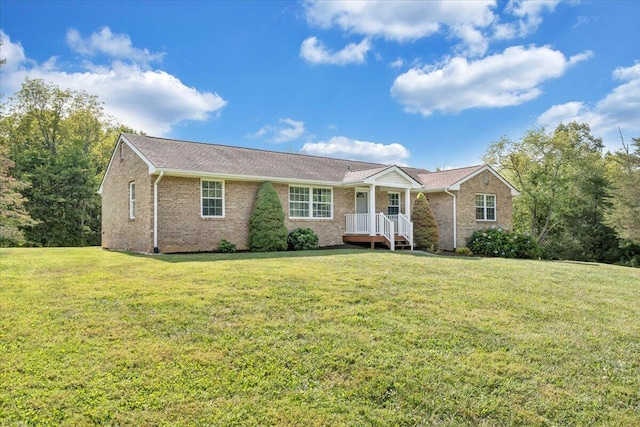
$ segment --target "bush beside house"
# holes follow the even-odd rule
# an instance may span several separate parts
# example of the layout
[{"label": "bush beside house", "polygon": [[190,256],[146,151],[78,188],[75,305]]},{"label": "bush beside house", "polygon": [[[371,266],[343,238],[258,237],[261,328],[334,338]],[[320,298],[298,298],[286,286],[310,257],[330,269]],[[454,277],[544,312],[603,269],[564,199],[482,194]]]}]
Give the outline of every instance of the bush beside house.
[{"label": "bush beside house", "polygon": [[281,202],[276,191],[270,182],[264,182],[260,187],[257,193],[255,203],[249,221],[249,242],[251,251],[262,252],[287,250],[287,239],[288,233],[285,223],[285,216]]},{"label": "bush beside house", "polygon": [[413,214],[412,218],[414,225],[414,247],[418,249],[422,249],[434,252],[438,250],[439,246],[439,233],[437,224],[427,199],[423,193],[419,193],[414,203]]}]

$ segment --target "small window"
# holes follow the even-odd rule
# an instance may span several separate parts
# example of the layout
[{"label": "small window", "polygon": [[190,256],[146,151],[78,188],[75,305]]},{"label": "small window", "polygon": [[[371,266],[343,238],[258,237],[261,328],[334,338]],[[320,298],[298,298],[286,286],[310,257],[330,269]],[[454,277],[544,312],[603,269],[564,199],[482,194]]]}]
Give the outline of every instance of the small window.
[{"label": "small window", "polygon": [[135,186],[135,182],[130,182],[129,185],[129,218],[131,219],[135,219],[136,197]]},{"label": "small window", "polygon": [[222,181],[211,181],[201,180],[201,217],[224,217],[224,190]]},{"label": "small window", "polygon": [[388,195],[388,215],[391,216],[396,216],[399,214],[400,210],[400,193],[389,192]]},{"label": "small window", "polygon": [[496,196],[489,194],[476,194],[476,220],[483,221],[496,221]]},{"label": "small window", "polygon": [[297,187],[291,186],[289,189],[289,218],[332,218],[332,188]]}]

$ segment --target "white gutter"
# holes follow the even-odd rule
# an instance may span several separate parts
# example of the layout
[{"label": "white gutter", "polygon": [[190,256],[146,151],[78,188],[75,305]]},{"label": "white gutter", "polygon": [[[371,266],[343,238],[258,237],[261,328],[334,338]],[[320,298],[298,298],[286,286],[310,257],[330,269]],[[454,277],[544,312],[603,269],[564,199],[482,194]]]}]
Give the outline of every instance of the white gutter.
[{"label": "white gutter", "polygon": [[154,225],[153,223],[154,243],[154,247],[153,249],[154,253],[159,253],[158,242],[158,184],[164,175],[164,171],[161,171],[158,177],[154,183],[154,189],[153,212],[153,217]]},{"label": "white gutter", "polygon": [[456,195],[450,192],[448,187],[444,189],[445,193],[450,195],[453,199],[453,249],[455,250],[457,247],[457,214],[456,199]]}]

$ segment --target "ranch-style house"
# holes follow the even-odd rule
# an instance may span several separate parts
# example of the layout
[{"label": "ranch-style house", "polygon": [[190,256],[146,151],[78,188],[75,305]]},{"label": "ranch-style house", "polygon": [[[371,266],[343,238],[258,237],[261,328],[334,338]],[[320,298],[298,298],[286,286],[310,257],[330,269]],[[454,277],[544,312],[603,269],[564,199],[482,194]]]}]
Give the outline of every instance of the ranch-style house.
[{"label": "ranch-style house", "polygon": [[320,246],[332,246],[350,242],[378,243],[391,248],[413,248],[413,227],[411,216],[414,201],[420,191],[426,195],[439,227],[440,249],[449,250],[464,246],[472,231],[492,225],[508,229],[512,228],[512,200],[519,192],[487,164],[433,172],[417,168],[186,141],[122,133],[119,138],[99,189],[102,199],[102,246],[109,249],[156,253],[215,251],[223,238],[231,242],[241,251],[249,248],[249,219],[260,183],[270,180],[279,195],[285,214],[285,225],[290,230],[300,227],[309,227],[318,235]]}]

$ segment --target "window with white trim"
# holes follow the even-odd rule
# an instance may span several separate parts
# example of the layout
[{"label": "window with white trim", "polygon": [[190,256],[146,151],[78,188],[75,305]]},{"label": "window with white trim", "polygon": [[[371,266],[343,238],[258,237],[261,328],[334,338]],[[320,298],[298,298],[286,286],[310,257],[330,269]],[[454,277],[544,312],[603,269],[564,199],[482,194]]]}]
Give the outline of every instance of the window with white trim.
[{"label": "window with white trim", "polygon": [[289,218],[332,218],[332,188],[326,188],[304,187],[298,186],[289,186]]},{"label": "window with white trim", "polygon": [[394,192],[388,192],[388,215],[395,215],[397,216],[400,212],[400,193]]},{"label": "window with white trim", "polygon": [[496,221],[496,196],[491,194],[476,194],[476,220],[481,221]]},{"label": "window with white trim", "polygon": [[135,191],[135,181],[129,183],[129,218],[131,219],[135,219],[136,196]]},{"label": "window with white trim", "polygon": [[217,181],[201,180],[201,217],[224,217],[224,183],[221,181]]}]

